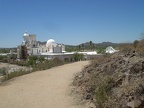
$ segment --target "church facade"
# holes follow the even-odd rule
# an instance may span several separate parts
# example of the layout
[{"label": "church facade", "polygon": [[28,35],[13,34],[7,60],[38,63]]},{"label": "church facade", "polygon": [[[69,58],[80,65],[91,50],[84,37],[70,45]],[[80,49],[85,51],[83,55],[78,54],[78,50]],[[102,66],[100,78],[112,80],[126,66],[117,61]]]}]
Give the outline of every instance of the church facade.
[{"label": "church facade", "polygon": [[48,53],[46,54],[52,53],[50,54],[55,53],[64,53],[65,51],[65,46],[64,44],[60,44],[56,43],[57,42],[53,39],[49,39],[46,43],[47,44],[42,44],[36,40],[36,35],[34,34],[28,34],[26,31],[23,36],[23,41],[21,45],[18,45],[17,50],[17,57],[18,59],[22,59],[26,57],[23,56],[36,55],[42,55],[44,53]]}]

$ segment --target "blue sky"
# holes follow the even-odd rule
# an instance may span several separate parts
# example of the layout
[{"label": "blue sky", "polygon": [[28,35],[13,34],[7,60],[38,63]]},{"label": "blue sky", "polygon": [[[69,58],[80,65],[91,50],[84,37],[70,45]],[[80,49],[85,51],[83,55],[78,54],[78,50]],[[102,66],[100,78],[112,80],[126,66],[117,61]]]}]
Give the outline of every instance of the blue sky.
[{"label": "blue sky", "polygon": [[0,0],[0,47],[15,47],[22,43],[24,31],[27,30],[28,33],[37,35],[37,40],[46,41],[51,38],[55,40],[59,43],[75,45],[85,42],[90,41],[90,40],[96,43],[99,43],[104,41],[115,42],[132,42],[135,40],[140,38],[140,34],[144,31],[144,0]]}]

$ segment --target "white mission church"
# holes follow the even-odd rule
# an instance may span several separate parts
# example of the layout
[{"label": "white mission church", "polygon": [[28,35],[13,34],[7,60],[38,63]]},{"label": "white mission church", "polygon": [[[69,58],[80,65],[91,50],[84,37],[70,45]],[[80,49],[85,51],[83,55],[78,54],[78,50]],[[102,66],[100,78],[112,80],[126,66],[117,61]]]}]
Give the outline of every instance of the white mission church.
[{"label": "white mission church", "polygon": [[23,55],[30,55],[43,56],[47,59],[52,59],[57,57],[58,58],[64,60],[70,60],[74,53],[79,53],[84,55],[84,59],[89,59],[97,55],[97,52],[96,51],[90,52],[66,52],[65,49],[65,45],[63,44],[55,43],[57,42],[53,39],[49,39],[46,43],[42,43],[36,40],[36,34],[28,34],[26,31],[23,36],[23,41],[21,45],[18,45],[17,50],[17,57],[18,59],[22,59],[23,57]]}]

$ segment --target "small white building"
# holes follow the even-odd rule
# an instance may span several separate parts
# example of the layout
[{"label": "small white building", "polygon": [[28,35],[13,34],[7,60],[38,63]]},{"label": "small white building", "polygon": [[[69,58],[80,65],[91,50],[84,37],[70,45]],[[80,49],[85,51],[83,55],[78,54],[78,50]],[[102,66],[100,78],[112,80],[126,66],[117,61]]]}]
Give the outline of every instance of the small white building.
[{"label": "small white building", "polygon": [[119,51],[117,50],[116,50],[112,47],[110,46],[105,49],[105,53],[107,53],[111,54]]}]

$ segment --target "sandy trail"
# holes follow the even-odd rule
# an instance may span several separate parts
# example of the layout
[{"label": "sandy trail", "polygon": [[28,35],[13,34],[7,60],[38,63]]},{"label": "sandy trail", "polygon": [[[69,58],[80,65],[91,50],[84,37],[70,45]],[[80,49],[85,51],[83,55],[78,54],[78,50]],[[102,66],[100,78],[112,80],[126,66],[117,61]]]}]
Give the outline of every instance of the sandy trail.
[{"label": "sandy trail", "polygon": [[70,85],[75,74],[81,71],[81,70],[84,66],[88,64],[88,61],[83,61],[79,62],[68,64],[50,69],[48,70],[36,72],[18,77],[11,80],[10,80],[3,85],[0,86],[0,108],[85,108],[84,106],[80,105],[76,105],[72,97],[70,96],[69,95]]}]

